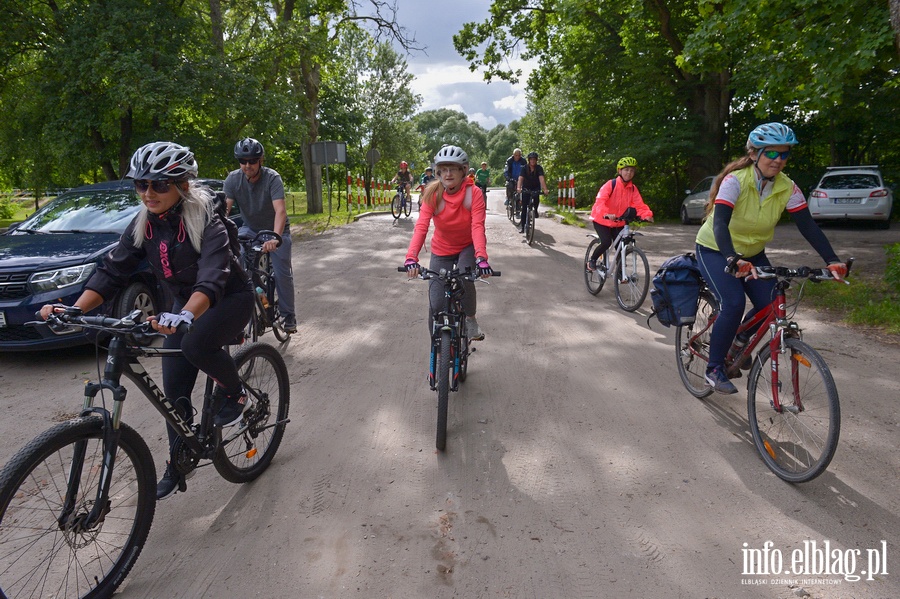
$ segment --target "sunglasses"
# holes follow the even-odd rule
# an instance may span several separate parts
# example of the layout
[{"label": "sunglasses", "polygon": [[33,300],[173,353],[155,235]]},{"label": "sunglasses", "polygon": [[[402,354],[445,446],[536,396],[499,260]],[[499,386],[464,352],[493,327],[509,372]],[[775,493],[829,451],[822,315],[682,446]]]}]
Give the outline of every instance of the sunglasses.
[{"label": "sunglasses", "polygon": [[259,162],[259,158],[253,158],[251,159],[240,159],[238,160],[240,165],[255,165]]},{"label": "sunglasses", "polygon": [[774,160],[780,156],[782,161],[786,161],[789,157],[791,153],[790,151],[781,152],[773,150],[767,150],[762,153],[767,159]]},{"label": "sunglasses", "polygon": [[172,185],[178,185],[184,181],[156,180],[149,181],[147,180],[134,180],[134,184],[135,188],[138,193],[146,193],[151,186],[155,193],[162,194],[169,192]]}]

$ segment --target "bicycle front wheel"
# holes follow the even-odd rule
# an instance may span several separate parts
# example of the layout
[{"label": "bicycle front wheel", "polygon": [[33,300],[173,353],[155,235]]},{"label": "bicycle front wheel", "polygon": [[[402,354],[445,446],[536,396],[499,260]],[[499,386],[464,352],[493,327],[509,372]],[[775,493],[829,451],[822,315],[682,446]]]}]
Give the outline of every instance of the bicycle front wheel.
[{"label": "bicycle front wheel", "polygon": [[605,282],[604,272],[599,267],[602,261],[605,265],[605,252],[598,260],[598,268],[592,271],[588,268],[589,261],[594,251],[600,243],[599,238],[593,238],[590,243],[586,251],[583,265],[584,273],[585,283],[590,294],[596,296],[602,289]]},{"label": "bicycle front wheel", "polygon": [[709,346],[712,327],[718,314],[718,303],[713,294],[707,290],[703,290],[700,295],[697,312],[693,323],[677,326],[675,333],[675,347],[677,368],[681,379],[686,389],[695,397],[702,398],[709,396],[714,390],[706,383],[705,374],[709,358]]},{"label": "bicycle front wheel", "polygon": [[[149,533],[156,506],[156,479],[153,458],[144,440],[130,427],[122,423],[115,464],[109,479],[109,493],[107,505],[97,523],[88,526],[85,521],[95,505],[104,462],[102,418],[92,416],[63,422],[44,432],[19,451],[0,474],[0,597],[104,598],[111,596],[135,564]],[[65,504],[68,490],[74,493],[70,506]]]},{"label": "bicycle front wheel", "polygon": [[[264,343],[256,343],[243,346],[236,352],[234,358],[243,384],[253,402],[240,424],[222,431],[223,437],[213,463],[222,477],[232,483],[244,483],[254,480],[269,466],[282,440],[287,422],[290,398],[289,379],[287,368],[282,357],[274,347]],[[244,428],[237,437],[230,438],[233,429],[240,430]]]},{"label": "bicycle front wheel", "polygon": [[512,206],[513,204],[513,209],[511,221],[516,227],[520,226],[521,222],[521,194],[516,193],[511,201]]},{"label": "bicycle front wheel", "polygon": [[391,205],[391,212],[394,219],[398,219],[401,215],[401,199],[399,194],[396,194],[393,198]]},{"label": "bicycle front wheel", "polygon": [[436,448],[440,451],[444,451],[446,446],[446,440],[449,398],[450,380],[449,382],[451,364],[450,360],[451,352],[451,333],[448,331],[441,331],[440,352],[438,359],[437,387],[438,393],[437,425],[436,430]]},{"label": "bicycle front wheel", "polygon": [[527,221],[525,229],[526,240],[529,246],[533,244],[535,230],[536,210],[533,208],[529,208],[526,215]]},{"label": "bicycle front wheel", "polygon": [[405,196],[403,200],[403,210],[406,217],[409,217],[411,213],[411,198],[406,196]]},{"label": "bicycle front wheel", "polygon": [[648,261],[642,250],[634,246],[625,246],[621,264],[617,264],[614,286],[617,302],[622,309],[628,312],[633,312],[639,308],[646,298],[649,288],[650,275]]},{"label": "bicycle front wheel", "polygon": [[[797,338],[785,338],[784,343],[786,351],[777,356],[777,369],[773,372],[773,361],[769,345],[764,346],[756,357],[749,375],[748,398],[749,423],[754,442],[764,462],[780,478],[789,482],[806,482],[820,475],[831,462],[837,446],[840,427],[840,410],[837,390],[831,374],[823,358],[812,347]],[[775,411],[772,380],[776,373],[778,378],[775,387],[781,407],[780,411]]]}]

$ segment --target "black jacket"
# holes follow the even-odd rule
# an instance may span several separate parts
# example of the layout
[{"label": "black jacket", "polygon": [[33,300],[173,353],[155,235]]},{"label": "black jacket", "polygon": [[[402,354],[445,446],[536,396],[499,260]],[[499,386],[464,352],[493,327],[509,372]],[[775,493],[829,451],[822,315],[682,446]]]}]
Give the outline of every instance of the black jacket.
[{"label": "black jacket", "polygon": [[148,215],[147,224],[148,232],[141,247],[135,247],[133,239],[134,220],[128,225],[117,246],[112,249],[96,272],[87,283],[86,287],[98,293],[106,300],[112,298],[117,290],[125,286],[129,275],[145,259],[160,281],[168,286],[179,305],[186,303],[194,291],[204,292],[210,298],[210,305],[214,306],[223,295],[247,289],[248,279],[229,248],[229,236],[224,224],[219,218],[213,217],[204,230],[200,254],[195,251],[182,226],[180,211],[175,207],[162,218],[152,213]]}]

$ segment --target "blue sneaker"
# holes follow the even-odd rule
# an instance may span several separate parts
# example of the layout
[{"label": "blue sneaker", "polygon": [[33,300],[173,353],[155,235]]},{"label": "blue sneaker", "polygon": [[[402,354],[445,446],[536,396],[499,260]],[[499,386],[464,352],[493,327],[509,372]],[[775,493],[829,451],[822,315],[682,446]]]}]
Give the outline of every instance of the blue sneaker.
[{"label": "blue sneaker", "polygon": [[719,366],[707,370],[705,376],[706,381],[717,393],[724,394],[733,394],[738,392],[738,390],[732,382],[730,381],[725,372],[724,367]]}]

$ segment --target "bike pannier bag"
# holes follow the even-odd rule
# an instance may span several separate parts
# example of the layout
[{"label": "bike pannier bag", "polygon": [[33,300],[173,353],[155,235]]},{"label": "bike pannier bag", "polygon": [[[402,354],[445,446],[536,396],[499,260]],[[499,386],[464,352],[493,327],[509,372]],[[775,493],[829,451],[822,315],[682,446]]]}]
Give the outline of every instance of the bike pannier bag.
[{"label": "bike pannier bag", "polygon": [[673,325],[677,326],[694,323],[702,279],[696,258],[691,252],[669,258],[661,266],[652,280],[653,286],[650,292],[653,310],[648,318],[656,316],[660,323],[667,327]]}]

